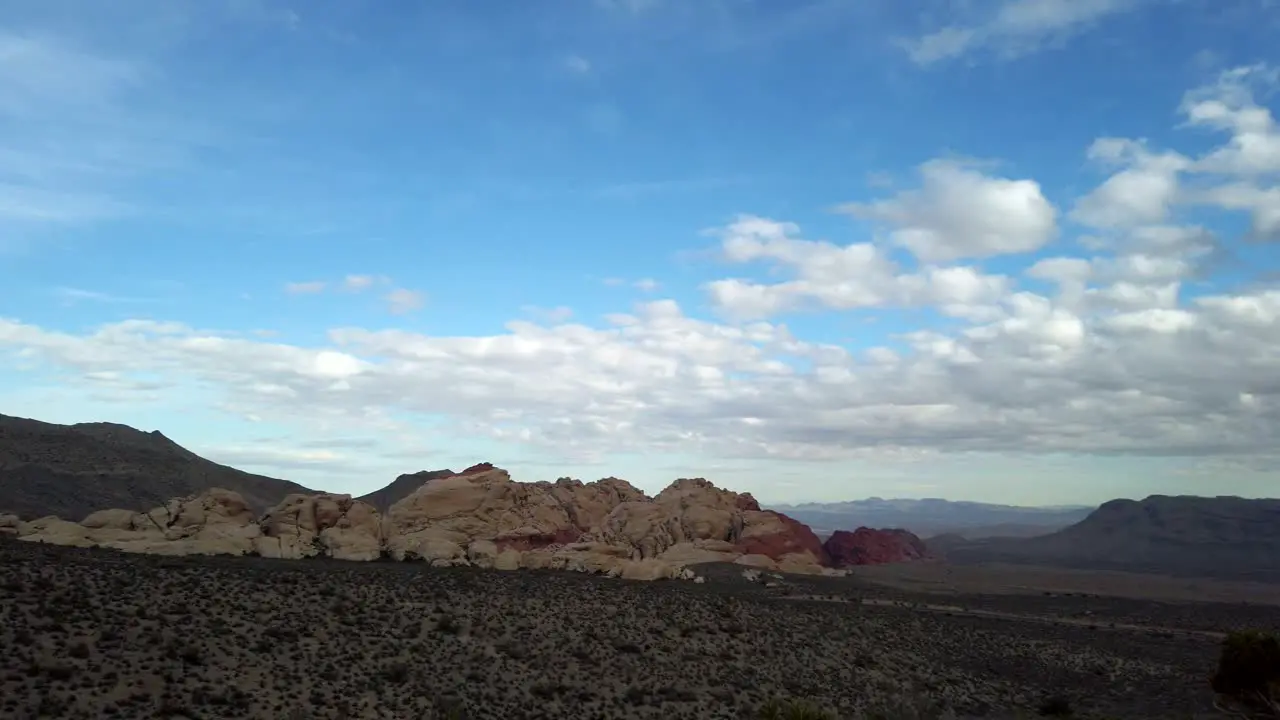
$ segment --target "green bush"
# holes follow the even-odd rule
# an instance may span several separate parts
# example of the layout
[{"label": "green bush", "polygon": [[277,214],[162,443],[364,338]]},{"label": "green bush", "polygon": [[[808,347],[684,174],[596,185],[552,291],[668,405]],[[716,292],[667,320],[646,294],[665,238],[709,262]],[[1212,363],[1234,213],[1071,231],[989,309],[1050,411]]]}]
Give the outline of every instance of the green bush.
[{"label": "green bush", "polygon": [[1272,633],[1251,630],[1230,633],[1223,642],[1217,669],[1211,678],[1212,689],[1221,698],[1250,710],[1271,712],[1280,718],[1280,640]]}]

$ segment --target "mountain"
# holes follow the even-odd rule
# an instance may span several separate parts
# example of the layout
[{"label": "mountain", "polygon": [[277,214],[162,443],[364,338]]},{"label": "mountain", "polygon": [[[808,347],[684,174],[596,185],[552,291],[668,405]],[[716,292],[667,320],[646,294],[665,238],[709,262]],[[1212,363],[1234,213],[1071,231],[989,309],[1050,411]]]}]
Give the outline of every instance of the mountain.
[{"label": "mountain", "polygon": [[929,541],[931,551],[943,553],[950,562],[1006,562],[1045,564],[1071,567],[1264,580],[1280,580],[1280,499],[1247,499],[1231,496],[1205,497],[1155,495],[1139,501],[1123,499],[1109,501],[1077,523],[1056,532],[1033,538],[992,538],[968,542],[952,536]]},{"label": "mountain", "polygon": [[192,495],[218,486],[239,493],[252,508],[259,511],[276,504],[290,493],[313,493],[310,489],[289,481],[251,474],[209,461],[184,448],[157,431],[146,432],[124,425],[103,422],[62,425],[0,414],[0,512],[11,512],[23,517],[57,516],[78,519],[100,509],[115,508],[142,510],[166,504],[170,498]]},{"label": "mountain", "polygon": [[1081,520],[1094,509],[1088,506],[1027,507],[930,498],[922,499],[885,499],[874,497],[863,500],[831,503],[812,503],[793,505],[774,505],[773,508],[809,525],[819,535],[826,536],[838,530],[852,530],[859,527],[902,528],[922,537],[953,533],[971,539],[1004,535],[1022,537],[1051,533]]},{"label": "mountain", "polygon": [[388,485],[355,499],[368,503],[380,512],[385,513],[392,505],[408,496],[431,480],[450,477],[456,474],[452,470],[445,469],[432,471],[423,471],[401,475]]}]

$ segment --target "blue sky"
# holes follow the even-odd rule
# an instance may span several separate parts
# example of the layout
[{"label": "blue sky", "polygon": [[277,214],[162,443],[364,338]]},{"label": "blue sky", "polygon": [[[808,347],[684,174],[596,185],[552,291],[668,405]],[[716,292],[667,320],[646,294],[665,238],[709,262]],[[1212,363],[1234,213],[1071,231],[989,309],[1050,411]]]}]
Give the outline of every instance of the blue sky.
[{"label": "blue sky", "polygon": [[177,0],[0,0],[0,411],[59,422],[111,420],[159,430],[212,459],[325,489],[363,493],[403,472],[493,460],[522,480],[619,475],[653,491],[678,476],[700,475],[773,503],[922,495],[1039,505],[1163,493],[1276,495],[1280,394],[1273,369],[1280,360],[1280,132],[1275,123],[1280,7],[1268,0],[1016,0],[893,2],[886,0],[567,0],[560,2]]}]

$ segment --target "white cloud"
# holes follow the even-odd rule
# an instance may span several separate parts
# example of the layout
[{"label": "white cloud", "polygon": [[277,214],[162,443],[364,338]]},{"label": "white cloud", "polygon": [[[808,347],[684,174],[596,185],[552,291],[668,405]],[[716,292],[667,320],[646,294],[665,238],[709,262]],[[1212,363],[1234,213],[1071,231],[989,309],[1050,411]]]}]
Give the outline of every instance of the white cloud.
[{"label": "white cloud", "polygon": [[1275,89],[1280,83],[1280,69],[1261,65],[1254,65],[1227,70],[1220,75],[1216,82],[1188,93],[1181,108],[1190,124],[1231,133],[1227,144],[1210,152],[1197,160],[1194,169],[1203,172],[1249,176],[1280,172],[1280,129],[1269,109],[1256,103],[1253,88]]},{"label": "white cloud", "polygon": [[[555,450],[690,452],[717,457],[831,458],[851,456],[872,447],[913,447],[941,450],[1245,455],[1270,451],[1280,424],[1280,392],[1275,385],[1273,359],[1280,346],[1280,291],[1205,296],[1186,306],[1097,313],[1074,310],[1046,297],[1021,290],[1004,297],[997,314],[948,333],[923,331],[903,336],[908,350],[877,349],[863,356],[835,346],[801,340],[781,325],[764,322],[729,325],[691,318],[669,299],[647,303],[600,326],[511,322],[505,334],[485,337],[441,337],[396,330],[334,329],[327,348],[305,348],[141,321],[107,325],[87,334],[61,333],[14,321],[0,321],[0,348],[16,350],[75,377],[114,372],[120,381],[143,376],[178,384],[196,381],[220,391],[229,407],[267,419],[366,417],[381,412],[447,414],[461,429]],[[1060,262],[1055,276],[1081,276]]]},{"label": "white cloud", "polygon": [[569,56],[564,59],[563,64],[564,68],[570,73],[576,75],[586,75],[591,73],[593,67],[591,62],[587,59],[579,55],[574,54]]},{"label": "white cloud", "polygon": [[[1034,181],[994,177],[954,162],[927,163],[921,187],[851,210],[890,225],[885,242],[837,243],[803,237],[798,224],[746,215],[717,231],[722,259],[736,265],[761,264],[781,278],[719,278],[705,286],[712,302],[732,320],[694,318],[673,299],[655,299],[595,324],[573,321],[568,309],[547,309],[538,322],[511,321],[503,333],[481,336],[446,336],[353,327],[334,328],[317,348],[172,323],[131,320],[71,333],[16,319],[0,320],[0,360],[42,379],[43,373],[127,407],[151,401],[172,388],[198,387],[238,415],[287,424],[326,419],[338,426],[388,417],[446,419],[456,431],[585,459],[616,452],[706,458],[843,459],[877,453],[1073,453],[1202,456],[1276,468],[1275,438],[1280,434],[1280,391],[1275,368],[1280,352],[1280,290],[1263,287],[1183,291],[1220,242],[1208,228],[1181,223],[1176,211],[1186,201],[1252,214],[1266,228],[1269,188],[1250,159],[1211,171],[1195,164],[1219,151],[1192,156],[1155,150],[1137,141],[1106,139],[1092,145],[1090,156],[1123,172],[1146,169],[1160,158],[1188,158],[1180,174],[1196,173],[1196,192],[1119,192],[1112,176],[1086,196],[1105,229],[1090,243],[1090,256],[1039,255],[1056,234],[1055,212]],[[926,308],[948,314],[951,322],[888,337],[879,347],[846,347],[801,337],[769,316],[805,308],[849,310],[889,307]],[[950,261],[1017,254],[1030,268],[1017,278]],[[422,295],[400,287],[385,298],[396,310],[421,307]],[[919,262],[897,261],[897,246],[912,250]]]},{"label": "white cloud", "polygon": [[992,50],[1005,57],[1014,57],[1038,51],[1056,42],[1060,42],[1107,17],[1136,9],[1141,4],[1141,0],[1001,0],[995,12],[983,21],[970,25],[951,25],[915,39],[902,41],[901,45],[916,64],[925,65],[960,57],[982,50]]},{"label": "white cloud", "polygon": [[550,308],[545,308],[534,306],[525,306],[523,309],[525,313],[541,322],[556,324],[567,322],[574,314],[572,309],[566,306],[558,306]]},{"label": "white cloud", "polygon": [[141,83],[145,74],[142,68],[123,60],[98,56],[73,46],[58,38],[44,35],[19,34],[0,29],[0,115],[15,116],[41,116],[51,107],[83,111],[112,103],[118,95]]},{"label": "white cloud", "polygon": [[895,227],[890,236],[895,243],[904,247],[926,262],[943,262],[964,258],[978,258],[1037,250],[1056,236],[1056,211],[1034,180],[990,177],[960,163],[936,159],[921,166],[922,185],[920,189],[905,191],[893,198],[869,203],[853,203],[842,206],[841,210],[859,216],[886,222]]},{"label": "white cloud", "polygon": [[1128,227],[1165,222],[1179,193],[1179,174],[1190,166],[1190,161],[1182,155],[1172,152],[1156,154],[1148,151],[1143,142],[1116,138],[1102,138],[1095,141],[1088,151],[1088,158],[1109,165],[1122,165],[1126,167],[1110,177],[1100,186],[1077,202],[1071,214],[1072,219],[1099,228]]},{"label": "white cloud", "polygon": [[634,280],[629,280],[619,277],[608,277],[601,280],[604,285],[611,287],[618,287],[629,286],[646,293],[654,292],[661,287],[661,283],[653,278],[642,278]]},{"label": "white cloud", "polygon": [[387,293],[384,298],[391,313],[396,314],[406,314],[422,308],[425,304],[425,294],[419,291],[402,288],[396,288]]},{"label": "white cloud", "polygon": [[380,282],[384,282],[384,279],[369,275],[352,274],[345,277],[343,281],[343,287],[348,290],[357,292],[365,290]]},{"label": "white cloud", "polygon": [[301,282],[290,282],[285,285],[285,291],[289,294],[297,295],[304,294],[317,294],[323,292],[327,287],[327,283],[323,281],[305,281]]}]

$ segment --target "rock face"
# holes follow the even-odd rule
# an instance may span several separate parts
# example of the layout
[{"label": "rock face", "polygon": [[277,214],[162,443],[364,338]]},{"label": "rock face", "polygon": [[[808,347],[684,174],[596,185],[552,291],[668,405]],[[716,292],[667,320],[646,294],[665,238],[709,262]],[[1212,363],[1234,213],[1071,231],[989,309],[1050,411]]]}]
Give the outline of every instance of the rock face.
[{"label": "rock face", "polygon": [[506,471],[483,462],[460,473],[419,473],[423,481],[381,513],[373,504],[344,495],[292,493],[258,518],[237,493],[217,489],[172,501],[145,514],[118,509],[94,512],[78,524],[51,517],[27,523],[4,521],[0,525],[23,540],[85,546],[102,546],[143,553],[256,555],[290,559],[321,557],[365,561],[383,558],[427,562],[436,566],[466,565],[504,569],[531,568],[568,569],[636,579],[692,577],[685,565],[714,561],[734,562],[750,567],[806,573],[828,572],[832,556],[808,527],[780,513],[761,509],[752,496],[721,489],[704,479],[679,479],[652,499],[624,480],[608,478],[588,483],[565,478],[553,482],[515,483]]},{"label": "rock face", "polygon": [[924,542],[910,531],[899,529],[888,529],[880,530],[862,527],[854,531],[835,531],[823,545],[832,565],[836,567],[893,563],[920,560],[928,557]]},{"label": "rock face", "polygon": [[258,523],[262,534],[257,540],[256,549],[261,556],[293,559],[320,556],[349,560],[374,560],[381,557],[384,537],[383,523],[379,514],[372,505],[344,495],[320,494],[314,495],[292,494],[266,513]]}]

